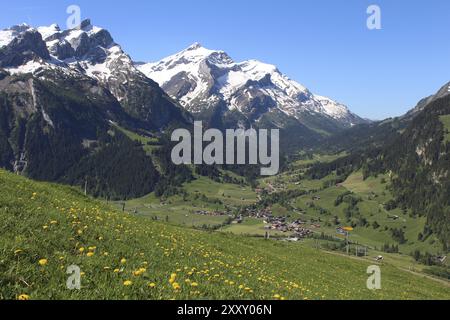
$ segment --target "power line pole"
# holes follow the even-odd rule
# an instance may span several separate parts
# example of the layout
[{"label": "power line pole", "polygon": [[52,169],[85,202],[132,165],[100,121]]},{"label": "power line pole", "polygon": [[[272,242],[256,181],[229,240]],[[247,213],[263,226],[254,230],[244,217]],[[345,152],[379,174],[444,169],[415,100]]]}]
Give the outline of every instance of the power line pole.
[{"label": "power line pole", "polygon": [[347,251],[347,255],[349,255],[349,233],[347,230],[346,235],[346,241]]}]

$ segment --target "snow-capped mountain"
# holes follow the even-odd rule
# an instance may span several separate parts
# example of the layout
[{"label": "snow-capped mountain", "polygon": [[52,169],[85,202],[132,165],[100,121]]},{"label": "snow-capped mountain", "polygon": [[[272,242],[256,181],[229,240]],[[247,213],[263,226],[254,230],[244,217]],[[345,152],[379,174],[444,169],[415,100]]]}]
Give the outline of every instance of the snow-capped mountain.
[{"label": "snow-capped mountain", "polygon": [[256,121],[265,113],[276,110],[307,124],[306,118],[316,115],[327,118],[335,122],[342,127],[349,127],[365,121],[354,114],[344,105],[327,98],[313,94],[305,87],[280,72],[275,66],[254,60],[236,62],[224,51],[209,50],[196,43],[182,51],[155,63],[137,64],[138,69],[155,81],[171,96],[176,99],[188,110],[194,113],[200,113],[220,103],[225,103],[229,110],[237,110]]},{"label": "snow-capped mountain", "polygon": [[94,195],[121,199],[145,195],[152,191],[161,178],[152,162],[158,155],[149,155],[132,140],[122,129],[154,137],[170,128],[190,125],[191,116],[153,81],[136,69],[130,58],[112,38],[107,30],[93,26],[87,19],[77,29],[61,30],[57,25],[35,28],[25,25],[15,26],[0,32],[0,167],[36,179],[80,186],[87,183],[87,191]]},{"label": "snow-capped mountain", "polygon": [[155,82],[148,78],[137,69],[131,59],[113,39],[107,30],[92,25],[90,20],[84,20],[78,28],[66,30],[62,30],[55,24],[50,26],[34,28],[24,24],[0,31],[0,68],[4,69],[11,74],[32,74],[36,76],[43,76],[42,72],[51,70],[59,72],[69,77],[76,77],[83,76],[97,81],[113,95],[128,114],[140,121],[146,122],[149,128],[161,128],[171,121],[181,119],[186,112],[174,103],[159,87]]}]

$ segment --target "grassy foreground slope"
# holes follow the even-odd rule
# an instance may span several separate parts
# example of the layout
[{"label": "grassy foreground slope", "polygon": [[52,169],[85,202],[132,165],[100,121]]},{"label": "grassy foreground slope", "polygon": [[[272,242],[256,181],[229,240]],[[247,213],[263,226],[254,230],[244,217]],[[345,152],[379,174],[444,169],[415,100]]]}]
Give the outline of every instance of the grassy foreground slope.
[{"label": "grassy foreground slope", "polygon": [[[68,187],[31,181],[0,170],[0,299],[15,299],[24,294],[31,299],[196,299],[271,299],[275,298],[298,299],[450,299],[449,288],[443,284],[402,271],[388,265],[382,265],[382,290],[371,291],[366,288],[368,262],[329,254],[299,245],[254,239],[217,233],[209,233],[165,225],[143,218],[126,215],[96,201],[86,198],[78,191]],[[67,276],[66,271],[69,265],[78,265],[82,270],[81,290],[70,291],[66,287]]]}]

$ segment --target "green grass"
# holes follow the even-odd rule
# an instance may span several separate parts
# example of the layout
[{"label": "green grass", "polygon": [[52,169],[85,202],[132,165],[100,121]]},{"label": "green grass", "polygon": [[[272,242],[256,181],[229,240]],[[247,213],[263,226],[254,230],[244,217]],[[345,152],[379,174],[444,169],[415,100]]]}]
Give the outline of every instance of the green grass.
[{"label": "green grass", "polygon": [[206,195],[209,198],[213,198],[218,199],[229,205],[239,206],[240,205],[249,205],[254,203],[258,200],[256,194],[250,186],[242,186],[233,184],[225,183],[220,183],[216,182],[204,177],[197,177],[197,179],[191,182],[184,185],[184,189],[189,193],[197,193]]},{"label": "green grass", "polygon": [[[374,248],[381,248],[385,243],[397,245],[398,243],[393,240],[389,229],[394,228],[405,230],[405,236],[408,241],[406,244],[400,244],[398,249],[405,254],[409,254],[415,250],[418,249],[424,252],[440,253],[442,248],[438,240],[433,235],[425,242],[418,241],[418,234],[423,231],[426,221],[426,217],[410,217],[407,213],[406,215],[399,209],[388,211],[384,209],[384,204],[393,198],[387,187],[387,182],[382,184],[382,180],[389,181],[389,177],[385,175],[381,175],[376,178],[372,177],[364,180],[361,172],[357,172],[349,176],[347,180],[339,186],[327,188],[318,192],[300,197],[295,200],[293,204],[297,208],[302,209],[306,212],[302,217],[303,220],[317,219],[322,219],[321,228],[316,231],[331,235],[336,235],[335,228],[337,227],[332,223],[334,216],[338,216],[343,226],[347,224],[344,209],[349,206],[344,203],[336,207],[334,203],[338,196],[348,191],[354,192],[354,196],[361,198],[362,201],[357,205],[362,216],[367,219],[369,225],[366,227],[356,227],[350,237],[352,241]],[[322,215],[317,208],[323,208],[329,211],[329,215]],[[376,221],[381,226],[375,230],[371,225]],[[319,196],[320,200],[312,200],[312,196]],[[391,218],[396,215],[400,218],[397,221]],[[314,203],[315,209],[309,206],[310,203]],[[327,222],[332,225],[327,227]]]},{"label": "green grass", "polygon": [[[382,290],[371,291],[366,288],[367,275],[366,270],[372,262],[334,255],[311,249],[307,246],[255,239],[219,233],[211,233],[171,226],[119,212],[100,202],[85,197],[78,191],[69,187],[32,181],[0,170],[0,299],[15,299],[23,293],[34,299],[271,299],[276,295],[291,299],[450,299],[448,286],[401,270],[390,264],[382,265]],[[79,266],[83,273],[80,291],[66,289],[67,267],[74,264]],[[176,273],[176,281],[180,287],[177,291],[169,282],[172,273]],[[47,259],[47,265],[38,264],[41,259]],[[124,281],[131,281],[131,285],[125,286]],[[142,267],[140,274],[133,274]],[[154,282],[154,289],[148,286]]]},{"label": "green grass", "polygon": [[[252,236],[259,237],[264,237],[266,233],[265,225],[261,219],[249,218],[245,218],[241,224],[233,224],[225,226],[219,230],[222,232],[238,235]],[[271,230],[268,234],[272,237],[279,237],[283,236],[286,237],[290,234]]]},{"label": "green grass", "polygon": [[345,188],[353,192],[364,196],[368,196],[372,193],[380,194],[386,190],[386,184],[381,184],[381,179],[389,180],[388,178],[380,175],[378,178],[370,177],[364,180],[361,172],[353,174],[342,184]]},{"label": "green grass", "polygon": [[134,141],[138,141],[143,144],[143,148],[147,155],[152,155],[153,151],[159,147],[156,145],[147,144],[149,143],[154,143],[152,144],[158,143],[158,139],[157,138],[141,135],[134,132],[126,129],[118,125],[114,124],[112,126],[117,129],[123,133],[129,138]]},{"label": "green grass", "polygon": [[[226,207],[234,208],[255,203],[257,199],[256,193],[248,186],[242,186],[234,184],[222,183],[215,182],[205,177],[197,176],[195,180],[184,184],[182,189],[188,193],[188,197],[183,197],[179,195],[169,197],[163,201],[155,196],[153,193],[142,198],[125,201],[126,207],[126,211],[141,216],[152,218],[156,217],[160,220],[166,221],[167,217],[169,223],[179,225],[194,227],[215,227],[222,224],[227,220],[228,216],[208,216],[196,214],[195,211],[217,211],[226,212]],[[116,202],[115,205],[120,210],[124,202]],[[201,194],[209,198],[209,202],[202,201]],[[214,200],[219,200],[221,203],[214,203]]]},{"label": "green grass", "polygon": [[290,165],[294,168],[302,167],[314,164],[315,163],[328,163],[338,159],[345,156],[347,154],[345,152],[334,154],[313,154],[312,159],[298,160],[294,162]]},{"label": "green grass", "polygon": [[[193,200],[191,199],[185,202],[181,196],[174,196],[164,201],[151,194],[142,198],[130,200],[125,202],[126,206],[125,211],[133,215],[151,218],[157,218],[158,220],[167,222],[170,224],[180,225],[192,227],[201,227],[205,225],[211,227],[222,224],[226,220],[227,216],[207,216],[195,214],[196,211],[202,210],[211,211],[224,209],[222,205],[210,205],[199,200]],[[116,202],[115,205],[118,209],[122,208],[122,202]]]},{"label": "green grass", "polygon": [[444,136],[444,142],[446,143],[450,142],[450,115],[443,115],[445,116],[440,116],[440,120],[443,124],[446,131],[445,135]]}]

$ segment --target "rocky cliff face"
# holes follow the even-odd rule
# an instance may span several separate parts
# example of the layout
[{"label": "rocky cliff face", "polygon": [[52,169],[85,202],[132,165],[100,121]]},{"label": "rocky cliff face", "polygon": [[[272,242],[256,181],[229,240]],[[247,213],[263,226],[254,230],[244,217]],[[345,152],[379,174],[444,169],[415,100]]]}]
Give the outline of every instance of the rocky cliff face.
[{"label": "rocky cliff face", "polygon": [[63,31],[56,25],[34,29],[26,25],[16,26],[0,32],[0,66],[12,74],[23,74],[30,73],[38,77],[41,70],[59,70],[68,77],[76,77],[82,75],[97,81],[112,94],[129,115],[142,123],[148,129],[159,130],[174,122],[185,123],[189,120],[189,115],[175,102],[154,82],[148,78],[137,69],[130,58],[113,39],[107,30],[93,26],[89,20],[84,20],[79,28]]}]

